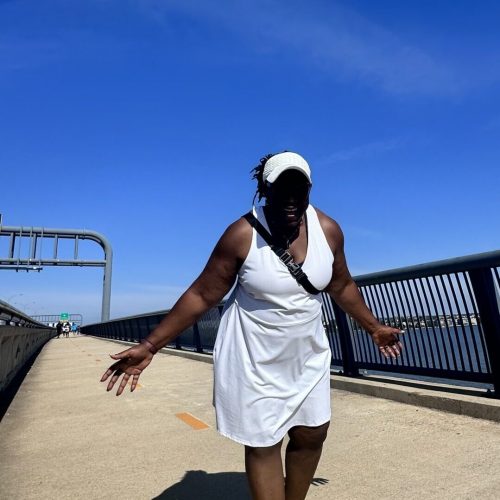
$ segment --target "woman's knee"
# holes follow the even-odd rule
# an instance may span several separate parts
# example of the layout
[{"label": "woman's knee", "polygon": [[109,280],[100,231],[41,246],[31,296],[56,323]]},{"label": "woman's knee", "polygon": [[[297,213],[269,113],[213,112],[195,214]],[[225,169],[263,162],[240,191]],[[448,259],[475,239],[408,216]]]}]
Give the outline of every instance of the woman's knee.
[{"label": "woman's knee", "polygon": [[329,426],[329,422],[317,427],[297,426],[290,429],[289,434],[291,444],[296,448],[305,449],[317,449],[321,447],[326,439]]},{"label": "woman's knee", "polygon": [[266,447],[257,447],[245,446],[245,455],[257,458],[264,458],[271,457],[276,454],[279,454],[281,449],[282,441],[274,445]]}]

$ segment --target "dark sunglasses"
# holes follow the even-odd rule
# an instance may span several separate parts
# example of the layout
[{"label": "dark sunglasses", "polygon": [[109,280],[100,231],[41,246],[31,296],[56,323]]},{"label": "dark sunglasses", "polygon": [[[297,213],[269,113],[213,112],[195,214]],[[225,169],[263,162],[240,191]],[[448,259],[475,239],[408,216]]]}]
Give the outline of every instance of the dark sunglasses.
[{"label": "dark sunglasses", "polygon": [[312,186],[312,184],[306,182],[282,183],[276,182],[272,184],[268,184],[268,188],[272,196],[280,198],[289,196],[293,196],[299,198],[304,198],[308,196]]}]

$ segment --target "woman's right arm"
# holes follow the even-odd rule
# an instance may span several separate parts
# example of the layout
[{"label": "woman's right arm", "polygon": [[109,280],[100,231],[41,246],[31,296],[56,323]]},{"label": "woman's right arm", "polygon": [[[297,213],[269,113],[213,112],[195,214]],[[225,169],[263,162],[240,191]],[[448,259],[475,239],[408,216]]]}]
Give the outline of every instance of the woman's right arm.
[{"label": "woman's right arm", "polygon": [[132,392],[137,384],[140,374],[150,363],[156,350],[170,343],[208,310],[218,304],[229,291],[233,285],[240,267],[246,257],[251,242],[252,230],[249,224],[242,218],[228,227],[216,245],[204,269],[200,275],[179,299],[171,310],[148,336],[145,343],[134,346],[111,357],[117,361],[102,375],[101,382],[105,381],[111,376],[107,389],[109,392],[122,374],[123,376],[117,391],[117,396],[121,394],[131,376],[133,377],[131,387]]},{"label": "woman's right arm", "polygon": [[171,342],[183,331],[191,326],[205,312],[218,304],[229,291],[233,285],[240,267],[246,256],[245,247],[247,253],[250,243],[251,229],[246,221],[240,220],[228,227],[215,247],[204,269],[200,275],[180,298],[168,314],[163,319],[156,329],[146,339],[158,348]]}]

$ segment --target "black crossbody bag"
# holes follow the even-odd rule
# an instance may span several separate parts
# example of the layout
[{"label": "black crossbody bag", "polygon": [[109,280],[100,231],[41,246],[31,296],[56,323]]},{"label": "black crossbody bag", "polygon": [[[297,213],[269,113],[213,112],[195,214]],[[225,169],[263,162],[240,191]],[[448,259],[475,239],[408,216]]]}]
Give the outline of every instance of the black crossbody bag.
[{"label": "black crossbody bag", "polygon": [[292,256],[289,251],[279,246],[274,244],[272,236],[254,215],[251,211],[243,216],[249,223],[259,234],[266,242],[272,250],[285,265],[291,274],[296,280],[308,293],[315,294],[319,294],[320,290],[316,289],[309,280],[306,274],[302,269],[301,266],[295,263]]}]

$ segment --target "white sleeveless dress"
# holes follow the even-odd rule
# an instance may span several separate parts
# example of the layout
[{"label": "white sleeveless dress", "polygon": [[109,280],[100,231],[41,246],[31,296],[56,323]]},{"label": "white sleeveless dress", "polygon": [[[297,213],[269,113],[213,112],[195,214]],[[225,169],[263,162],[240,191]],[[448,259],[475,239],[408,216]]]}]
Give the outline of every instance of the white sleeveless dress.
[{"label": "white sleeveless dress", "polygon": [[[274,446],[294,425],[318,426],[330,420],[330,371],[331,353],[322,322],[321,312],[322,296],[310,294],[301,287],[254,228],[249,252],[238,274],[237,283],[224,308],[214,348],[214,402],[218,432],[236,442],[255,447]],[[310,204],[307,210],[308,236],[307,253],[302,267],[311,283],[321,291],[329,284],[332,274],[333,255],[319,222],[316,211]],[[254,207],[254,216],[269,230],[262,207]]]}]

